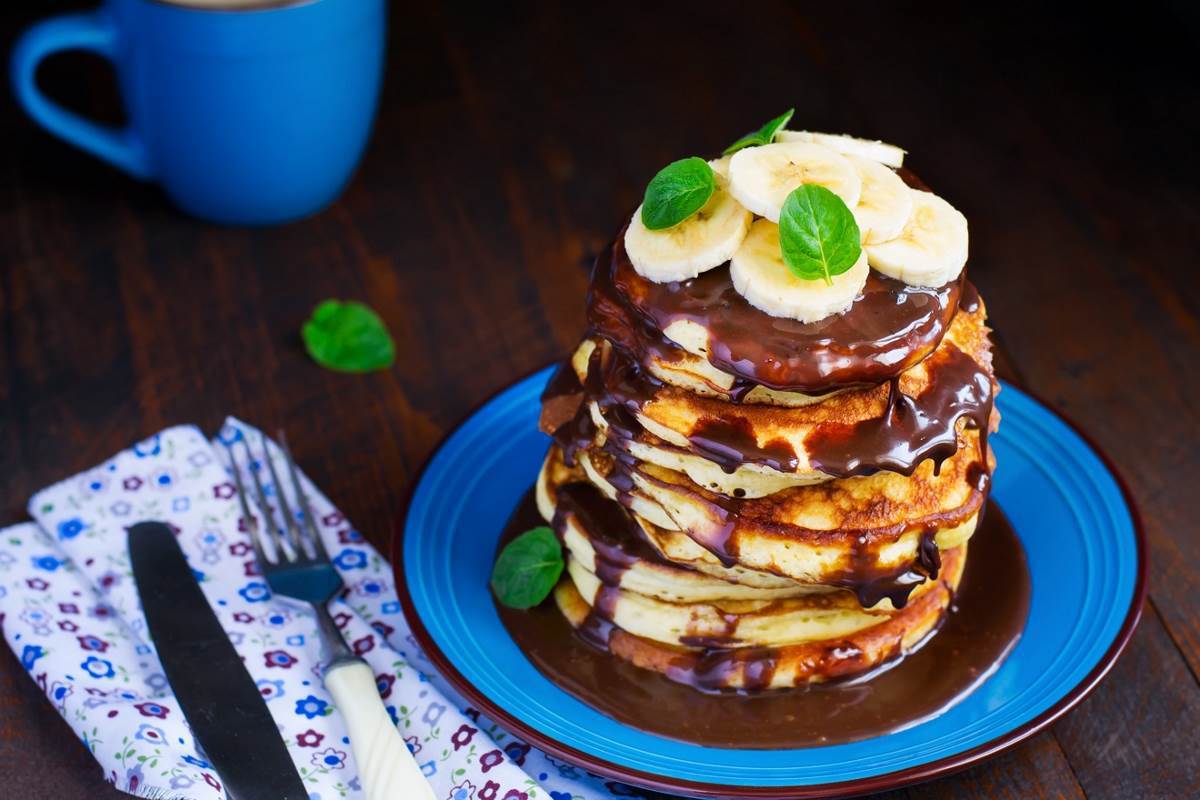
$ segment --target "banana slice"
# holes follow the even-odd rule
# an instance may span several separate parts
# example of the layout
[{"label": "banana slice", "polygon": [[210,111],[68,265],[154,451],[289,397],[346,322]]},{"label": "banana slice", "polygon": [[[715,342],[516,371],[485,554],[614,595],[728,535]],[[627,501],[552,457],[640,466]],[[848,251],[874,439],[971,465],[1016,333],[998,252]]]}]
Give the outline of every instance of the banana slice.
[{"label": "banana slice", "polygon": [[730,192],[744,207],[774,223],[778,222],[782,205],[790,193],[802,184],[815,183],[824,186],[842,198],[851,210],[858,204],[862,181],[857,171],[847,158],[822,145],[800,142],[790,142],[748,147],[733,154],[729,164]]},{"label": "banana slice", "polygon": [[865,247],[870,265],[882,273],[912,285],[940,287],[956,278],[966,263],[968,252],[968,226],[966,218],[946,201],[932,193],[909,189],[913,202],[913,210],[900,235],[894,239]]},{"label": "banana slice", "polygon": [[728,261],[740,246],[750,226],[752,215],[738,203],[728,191],[727,182],[717,173],[717,188],[707,204],[689,218],[670,228],[651,231],[641,221],[641,206],[636,210],[625,234],[626,251],[635,270],[649,280],[659,283],[687,280]]},{"label": "banana slice", "polygon": [[726,187],[729,179],[729,166],[732,156],[725,156],[720,158],[712,160],[708,162],[714,173],[718,178],[718,183],[723,180]]},{"label": "banana slice", "polygon": [[777,142],[808,142],[822,145],[843,154],[863,157],[896,168],[901,168],[906,151],[896,146],[876,140],[867,140],[845,135],[803,131],[780,130],[775,137]]},{"label": "banana slice", "polygon": [[862,180],[862,191],[857,205],[852,210],[863,236],[863,244],[874,244],[893,239],[901,235],[905,224],[912,211],[913,201],[909,188],[896,173],[881,163],[849,154],[847,157],[857,170]]},{"label": "banana slice", "polygon": [[741,246],[731,259],[730,274],[734,287],[750,304],[772,316],[790,318],[805,322],[813,322],[848,310],[865,284],[869,271],[868,261],[865,252],[850,270],[835,277],[831,286],[820,280],[806,280],[794,276],[783,261],[777,225],[764,219],[754,222]]}]

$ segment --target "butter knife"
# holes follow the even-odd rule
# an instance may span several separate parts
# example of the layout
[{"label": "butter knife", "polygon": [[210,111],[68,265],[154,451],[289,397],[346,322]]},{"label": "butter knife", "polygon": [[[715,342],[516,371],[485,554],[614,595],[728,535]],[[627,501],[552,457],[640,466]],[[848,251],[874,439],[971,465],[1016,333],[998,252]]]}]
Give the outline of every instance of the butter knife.
[{"label": "butter knife", "polygon": [[161,522],[141,522],[129,528],[128,544],[133,573],[151,637],[169,684],[204,754],[222,780],[228,795],[238,800],[305,800],[309,797],[265,701],[207,601],[170,528]]}]

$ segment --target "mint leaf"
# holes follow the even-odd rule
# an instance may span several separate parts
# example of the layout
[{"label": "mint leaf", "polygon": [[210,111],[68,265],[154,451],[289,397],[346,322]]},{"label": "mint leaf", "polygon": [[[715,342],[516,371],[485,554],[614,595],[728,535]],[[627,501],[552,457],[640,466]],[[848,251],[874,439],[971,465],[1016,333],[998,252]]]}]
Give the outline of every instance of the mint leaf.
[{"label": "mint leaf", "polygon": [[715,190],[715,179],[711,168],[705,160],[697,157],[691,157],[671,163],[656,174],[647,187],[641,213],[642,222],[648,230],[662,230],[676,225],[685,220],[705,205]]},{"label": "mint leaf", "polygon": [[783,259],[793,274],[800,278],[809,280],[822,279],[828,284],[832,284],[832,278],[849,270],[858,260],[861,254],[861,235],[853,214],[840,197],[825,187],[815,184],[803,184],[789,194],[782,207],[779,223],[780,242]]},{"label": "mint leaf", "polygon": [[375,312],[361,303],[350,301],[344,302],[330,299],[320,303],[303,326],[302,335],[308,353],[318,364],[333,370],[347,372],[364,372],[389,368],[396,357],[394,343],[383,322]]},{"label": "mint leaf", "polygon": [[758,130],[747,134],[733,143],[723,151],[723,155],[728,155],[744,148],[769,144],[773,141],[775,136],[790,120],[795,112],[793,107],[781,115],[768,122]]},{"label": "mint leaf", "polygon": [[504,547],[496,560],[491,577],[490,585],[498,600],[505,606],[521,609],[527,609],[537,605],[545,599],[558,581],[564,566],[561,547],[550,527],[541,526],[522,533]]}]

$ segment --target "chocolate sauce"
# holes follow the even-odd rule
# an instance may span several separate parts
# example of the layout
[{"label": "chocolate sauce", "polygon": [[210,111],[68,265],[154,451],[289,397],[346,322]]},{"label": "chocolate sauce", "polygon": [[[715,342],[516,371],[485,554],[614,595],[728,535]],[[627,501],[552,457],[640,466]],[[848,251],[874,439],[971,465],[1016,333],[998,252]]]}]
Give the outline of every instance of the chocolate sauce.
[{"label": "chocolate sauce", "polygon": [[936,542],[936,528],[929,527],[922,531],[918,541],[916,562],[890,571],[880,570],[877,564],[877,549],[869,546],[868,542],[860,542],[854,549],[851,559],[851,567],[847,574],[833,578],[828,582],[854,592],[861,606],[869,608],[887,598],[897,610],[906,607],[911,593],[927,579],[936,579],[940,569],[940,554]]},{"label": "chocolate sauce", "polygon": [[[568,378],[560,377],[568,371],[579,389],[574,416],[553,428],[552,437],[563,453],[565,463],[569,466],[575,466],[577,450],[588,448],[594,440],[597,430],[587,404],[591,398],[604,396],[603,387],[598,383],[600,352],[598,347],[589,358],[585,383],[581,385],[570,358],[561,363],[542,394],[542,422],[546,421],[546,403],[558,404],[565,386],[574,395],[574,389]],[[559,410],[566,411],[565,403]],[[546,430],[548,426],[542,424],[542,429]]]},{"label": "chocolate sauce", "polygon": [[[957,598],[941,628],[915,652],[882,667],[873,674],[848,681],[780,691],[706,694],[603,652],[612,633],[612,624],[598,614],[589,619],[589,630],[574,631],[551,599],[528,612],[498,607],[500,617],[517,645],[548,679],[602,713],[646,732],[707,746],[755,749],[775,749],[826,745],[884,735],[937,716],[967,696],[997,668],[1019,639],[1028,612],[1030,583],[1020,542],[998,507],[993,505],[971,541],[966,569]],[[770,648],[739,648],[705,652],[691,670],[692,677],[707,672],[712,683],[731,665],[721,652],[736,652],[751,686],[768,686],[776,664]],[[529,496],[512,516],[500,543],[541,522]],[[852,649],[833,646],[827,657],[844,661],[861,656]]]},{"label": "chocolate sauce", "polygon": [[569,358],[560,364],[548,382],[541,396],[541,412],[539,420],[539,427],[544,433],[553,434],[574,418],[583,399],[584,390]]},{"label": "chocolate sauce", "polygon": [[964,416],[979,433],[981,450],[986,461],[986,439],[993,402],[993,385],[989,371],[952,344],[948,343],[930,357],[928,364],[931,381],[917,398],[909,397],[899,390],[899,379],[891,379],[886,410],[882,416],[844,425],[826,424],[814,429],[804,440],[811,462],[819,471],[838,477],[869,474],[882,469],[909,475],[926,459],[933,459],[936,473],[942,462],[955,454],[958,448],[956,421]]},{"label": "chocolate sauce", "polygon": [[611,639],[616,627],[612,620],[612,615],[618,596],[617,591],[614,587],[602,586],[600,592],[597,596],[591,610],[575,632],[578,637],[592,647],[603,652],[608,652]]},{"label": "chocolate sauce", "polygon": [[795,450],[785,439],[772,440],[761,446],[757,442],[751,423],[745,417],[731,416],[724,418],[706,418],[701,421],[688,439],[696,453],[718,464],[726,474],[733,474],[740,467],[749,462],[761,464],[782,472],[794,472],[798,465]]},{"label": "chocolate sauce", "polygon": [[586,531],[596,556],[596,574],[604,584],[617,585],[621,574],[638,561],[667,565],[680,570],[686,567],[666,560],[645,538],[640,526],[621,505],[608,499],[593,484],[580,482],[566,484],[557,488],[555,516],[551,526],[561,540],[566,520],[573,516],[582,530]]},{"label": "chocolate sauce", "polygon": [[[704,692],[706,688],[723,685],[729,675],[741,671],[745,677],[745,692],[763,691],[769,688],[777,666],[777,656],[773,649],[766,647],[744,647],[731,649],[708,649],[692,663],[681,658],[679,663],[671,666],[667,672],[674,683],[697,688]],[[732,692],[726,696],[734,696]]]},{"label": "chocolate sauce", "polygon": [[980,296],[977,289],[973,283],[966,281],[963,286],[962,292],[959,302],[959,308],[967,313],[975,313],[979,308],[981,304]]}]

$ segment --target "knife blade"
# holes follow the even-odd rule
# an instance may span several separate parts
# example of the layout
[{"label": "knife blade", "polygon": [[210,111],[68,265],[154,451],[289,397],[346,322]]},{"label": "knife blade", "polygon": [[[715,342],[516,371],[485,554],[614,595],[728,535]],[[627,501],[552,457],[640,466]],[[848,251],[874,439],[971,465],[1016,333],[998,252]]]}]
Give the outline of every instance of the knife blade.
[{"label": "knife blade", "polygon": [[132,568],[151,637],[166,676],[199,745],[224,784],[227,794],[238,800],[307,800],[308,794],[260,692],[205,597],[170,527],[160,522],[141,522],[129,527],[128,543]]}]

